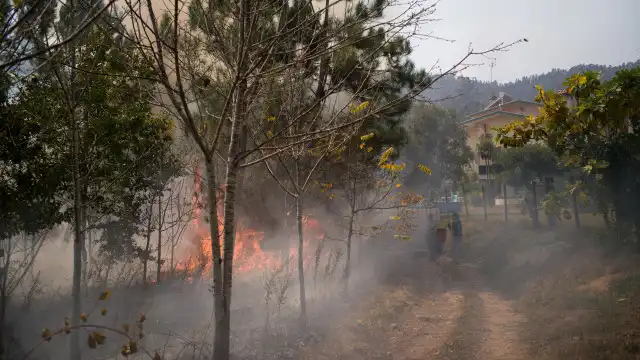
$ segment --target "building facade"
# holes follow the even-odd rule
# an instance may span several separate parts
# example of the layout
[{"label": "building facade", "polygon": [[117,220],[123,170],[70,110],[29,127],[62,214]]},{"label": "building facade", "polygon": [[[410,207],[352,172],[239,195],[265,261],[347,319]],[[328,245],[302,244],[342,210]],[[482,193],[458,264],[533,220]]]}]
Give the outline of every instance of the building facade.
[{"label": "building facade", "polygon": [[500,92],[499,95],[491,98],[487,106],[481,111],[469,115],[462,123],[465,129],[467,136],[467,145],[474,151],[474,158],[471,164],[473,171],[479,174],[479,180],[487,180],[490,176],[491,160],[485,160],[481,158],[477,150],[478,143],[483,136],[490,136],[495,139],[496,132],[494,128],[501,127],[518,120],[523,120],[529,116],[537,116],[541,105],[535,102],[515,99],[504,92]]}]

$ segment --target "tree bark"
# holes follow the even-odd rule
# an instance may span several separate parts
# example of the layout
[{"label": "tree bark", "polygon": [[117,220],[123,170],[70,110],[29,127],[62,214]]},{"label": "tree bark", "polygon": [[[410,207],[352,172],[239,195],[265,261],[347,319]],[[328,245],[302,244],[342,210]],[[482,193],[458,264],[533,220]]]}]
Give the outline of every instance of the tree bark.
[{"label": "tree bark", "polygon": [[504,214],[505,222],[509,221],[508,220],[508,213],[507,194],[507,186],[505,182],[503,185],[503,190],[504,208]]},{"label": "tree bark", "polygon": [[150,252],[150,245],[152,229],[151,230],[152,216],[152,208],[153,202],[151,202],[148,217],[148,218],[145,249],[142,255],[143,265],[143,284],[147,286],[148,263]]},{"label": "tree bark", "polygon": [[[72,173],[73,177],[74,203],[74,230],[75,236],[74,240],[73,253],[72,308],[71,324],[76,326],[79,322],[79,318],[81,311],[81,291],[82,269],[82,252],[85,245],[83,229],[83,221],[82,216],[83,204],[81,184],[80,163],[80,131],[79,126],[75,112],[75,88],[74,84],[76,80],[76,51],[75,46],[72,41],[69,47],[71,53],[69,85],[69,101],[71,140],[73,163]],[[82,356],[79,340],[79,331],[72,331],[70,338],[70,360],[80,360]],[[76,7],[73,0],[69,1],[70,12],[72,15],[72,23],[71,30],[74,30],[76,14],[75,16]]]},{"label": "tree bark", "polygon": [[[574,216],[574,220],[575,222],[576,228],[580,228],[580,220],[577,196],[576,192],[574,191],[571,197],[572,197],[572,204]],[[575,182],[575,178],[573,176],[570,178],[570,182],[573,183]]]},{"label": "tree bark", "polygon": [[301,324],[305,325],[307,316],[306,297],[304,265],[304,247],[303,224],[302,194],[300,193],[296,198],[295,202],[296,210],[297,233],[298,237],[298,271],[299,285],[300,307],[300,316]]},{"label": "tree bark", "polygon": [[348,177],[349,185],[351,185],[351,197],[349,202],[350,208],[349,227],[348,225],[347,244],[346,257],[344,273],[344,294],[346,298],[348,296],[349,284],[351,269],[351,259],[352,245],[353,229],[354,221],[356,214],[356,185],[357,179],[353,178],[353,183],[351,183],[351,174],[348,168]]},{"label": "tree bark", "polygon": [[246,72],[248,51],[246,41],[250,15],[250,0],[241,0],[238,15],[239,24],[238,35],[238,44],[236,50],[236,74],[238,82],[233,99],[233,110],[231,122],[226,174],[225,179],[226,187],[224,199],[224,223],[223,227],[224,245],[222,280],[222,292],[223,312],[219,318],[216,314],[216,323],[213,358],[217,360],[230,360],[230,338],[231,304],[233,269],[233,259],[235,244],[235,210],[237,182],[239,168],[240,132],[244,125],[247,84]]},{"label": "tree bark", "polygon": [[6,315],[6,310],[7,304],[9,300],[9,294],[7,293],[8,273],[8,268],[10,264],[11,258],[11,238],[7,239],[8,245],[5,254],[5,262],[2,267],[0,267],[1,284],[0,293],[0,357],[4,359],[6,351],[5,344],[5,339],[6,335],[5,331]]},{"label": "tree bark", "polygon": [[465,214],[467,218],[469,217],[468,202],[468,194],[464,186],[465,185],[461,185],[462,190],[463,194],[463,198],[465,211]]},{"label": "tree bark", "polygon": [[539,226],[538,208],[537,191],[537,185],[535,179],[532,183],[532,203],[530,207],[531,214],[534,228],[538,228]]},{"label": "tree bark", "polygon": [[[223,277],[222,268],[221,241],[219,229],[220,221],[218,215],[218,204],[216,191],[217,187],[215,176],[215,164],[212,156],[205,158],[205,166],[207,174],[207,192],[209,216],[209,224],[211,236],[212,262],[213,289],[214,311],[216,325],[214,329],[214,341],[217,348],[219,340],[219,336],[223,336],[222,329],[224,325],[223,319],[225,310],[223,292]],[[172,248],[172,257],[174,251]]]},{"label": "tree bark", "polygon": [[162,191],[158,196],[158,230],[157,228],[158,233],[157,248],[157,259],[156,284],[160,284],[161,280],[162,258],[162,242],[161,244],[162,236],[162,220],[163,216],[162,209]]},{"label": "tree bark", "polygon": [[483,185],[482,183],[481,187],[483,203],[484,215],[484,220],[487,221],[488,217],[487,210],[487,206],[486,191],[484,183]]}]

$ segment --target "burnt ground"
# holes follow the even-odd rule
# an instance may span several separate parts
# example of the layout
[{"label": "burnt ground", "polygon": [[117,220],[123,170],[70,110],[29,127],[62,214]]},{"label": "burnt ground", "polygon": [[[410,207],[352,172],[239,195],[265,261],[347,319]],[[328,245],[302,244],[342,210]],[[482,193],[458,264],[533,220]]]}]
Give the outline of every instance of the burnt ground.
[{"label": "burnt ground", "polygon": [[344,319],[343,323],[323,341],[302,351],[300,358],[311,360],[346,359],[378,359],[401,360],[438,359],[526,359],[525,344],[519,339],[519,327],[524,317],[516,312],[512,301],[506,300],[498,293],[487,289],[473,265],[463,263],[459,265],[443,262],[435,264],[425,259],[419,259],[406,266],[412,270],[404,273],[398,285],[390,285],[380,291],[377,296],[365,303],[359,311]]},{"label": "burnt ground", "polygon": [[[268,313],[263,309],[262,290],[237,283],[234,293],[233,338],[235,359],[363,360],[368,359],[403,360],[415,359],[455,360],[525,359],[548,360],[575,359],[595,360],[608,359],[625,360],[640,359],[640,259],[635,255],[603,252],[596,239],[599,230],[587,228],[580,231],[558,229],[533,231],[514,221],[508,225],[494,223],[468,224],[460,265],[451,264],[446,256],[438,263],[429,262],[418,240],[408,244],[398,243],[385,251],[375,250],[379,255],[363,273],[373,275],[354,278],[347,299],[336,286],[336,278],[327,282],[335,288],[317,286],[311,279],[308,286],[309,324],[303,331],[297,325],[296,286],[290,289],[291,298],[281,313],[277,314],[272,305]],[[165,286],[142,298],[133,296],[121,299],[115,293],[110,306],[128,309],[134,318],[140,309],[147,308],[151,320],[147,342],[162,350],[165,359],[210,359],[210,297],[206,288],[180,289]],[[45,323],[60,322],[60,312],[49,310],[44,314],[37,314],[36,318],[48,318]],[[43,349],[38,358],[61,358],[48,356],[49,350]],[[118,315],[114,325],[124,319]]]},{"label": "burnt ground", "polygon": [[531,229],[515,220],[507,225],[491,221],[468,226],[461,264],[455,265],[445,260],[435,264],[421,257],[401,262],[404,266],[392,272],[392,281],[379,288],[376,294],[359,305],[358,310],[343,318],[338,326],[318,343],[304,348],[298,358],[307,360],[354,359],[416,360],[420,359],[449,360],[535,359],[540,360],[582,359],[587,360],[640,360],[640,256],[621,249],[610,249],[611,240],[602,228],[584,227],[578,230],[568,224],[552,229]]}]

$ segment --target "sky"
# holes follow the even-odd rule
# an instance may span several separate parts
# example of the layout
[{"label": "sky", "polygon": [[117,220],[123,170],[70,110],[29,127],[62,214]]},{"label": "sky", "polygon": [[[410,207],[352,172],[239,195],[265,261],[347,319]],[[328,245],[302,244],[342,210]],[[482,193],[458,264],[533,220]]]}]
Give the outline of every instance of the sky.
[{"label": "sky", "polygon": [[491,72],[491,59],[477,57],[467,62],[475,65],[466,70],[463,75],[486,81],[492,79],[499,82],[508,82],[525,76],[547,72],[554,68],[567,68],[580,64],[618,65],[624,62],[640,59],[640,0],[440,0],[432,17],[439,20],[425,25],[420,29],[421,33],[452,40],[454,43],[433,39],[412,39],[414,50],[412,57],[417,66],[429,69],[435,64],[443,68],[449,68],[465,55],[470,45],[476,51],[489,49],[502,42],[509,43],[525,37],[529,42],[516,44],[508,51],[491,55],[496,61]]}]

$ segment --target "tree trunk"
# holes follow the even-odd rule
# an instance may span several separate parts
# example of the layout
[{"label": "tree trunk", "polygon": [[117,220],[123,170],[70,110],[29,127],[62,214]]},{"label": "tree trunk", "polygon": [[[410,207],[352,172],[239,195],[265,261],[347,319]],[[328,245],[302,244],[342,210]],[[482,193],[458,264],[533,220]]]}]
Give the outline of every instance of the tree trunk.
[{"label": "tree trunk", "polygon": [[509,221],[508,220],[508,212],[507,193],[507,186],[505,182],[503,185],[503,191],[504,209],[504,214],[505,222]]},{"label": "tree trunk", "polygon": [[162,220],[163,216],[162,209],[162,191],[158,196],[158,230],[157,228],[158,233],[157,248],[157,265],[156,284],[160,284],[161,280],[162,258],[162,242],[161,244],[162,236]]},{"label": "tree trunk", "polygon": [[235,244],[235,209],[238,172],[239,168],[240,132],[245,123],[245,106],[247,87],[246,71],[248,62],[246,58],[248,51],[246,42],[250,15],[250,0],[240,0],[238,15],[238,44],[236,48],[236,72],[239,79],[233,98],[233,111],[232,115],[225,181],[226,187],[224,202],[224,223],[223,227],[224,245],[222,283],[223,312],[219,318],[216,314],[216,323],[213,358],[217,360],[228,360],[230,356],[230,338],[231,306],[233,267],[233,259]]},{"label": "tree trunk", "polygon": [[534,228],[538,228],[539,226],[538,209],[538,205],[536,183],[534,180],[532,183],[532,203],[530,207],[531,214]]},{"label": "tree trunk", "polygon": [[6,350],[5,345],[5,338],[7,335],[5,331],[6,321],[6,308],[9,301],[9,294],[7,293],[8,273],[8,268],[10,264],[12,248],[11,243],[11,238],[7,239],[8,245],[5,254],[5,262],[1,268],[0,266],[0,279],[1,283],[0,294],[0,358],[5,359]]},{"label": "tree trunk", "polygon": [[146,237],[146,242],[145,247],[144,254],[142,254],[143,266],[143,285],[147,286],[148,263],[150,252],[150,245],[152,229],[151,230],[152,216],[152,208],[153,202],[151,202],[148,217]]},{"label": "tree trunk", "polygon": [[302,215],[303,211],[302,206],[302,194],[298,194],[295,201],[298,242],[298,269],[299,285],[300,307],[300,316],[301,324],[305,325],[306,323],[307,311],[306,304],[304,264],[304,244]]},{"label": "tree trunk", "polygon": [[[75,111],[72,107],[71,112],[72,150],[73,158],[74,216],[74,230],[75,234],[73,250],[73,276],[72,295],[73,299],[72,312],[72,325],[78,325],[81,310],[81,292],[82,270],[82,254],[85,243],[84,240],[82,212],[83,206],[83,199],[81,198],[79,152],[79,127],[74,113]],[[78,331],[71,331],[70,360],[81,360],[81,351]],[[75,51],[72,51],[72,62],[74,68],[75,66]],[[72,84],[75,80],[75,75],[72,75]],[[73,86],[70,92],[73,98]],[[72,105],[76,100],[71,100]]]},{"label": "tree trunk", "polygon": [[346,257],[344,273],[344,294],[346,298],[348,296],[349,284],[351,269],[351,259],[352,247],[353,227],[355,215],[352,208],[352,212],[349,221],[349,225],[347,237],[347,242]]},{"label": "tree trunk", "polygon": [[468,202],[468,194],[464,186],[465,185],[461,185],[462,190],[463,194],[463,199],[465,211],[465,214],[467,218],[469,217]]},{"label": "tree trunk", "polygon": [[[572,206],[574,215],[574,219],[576,227],[576,228],[580,228],[580,217],[578,212],[579,210],[578,206],[577,195],[575,191],[572,194]],[[573,183],[575,182],[575,178],[573,176],[570,178],[570,182]]]},{"label": "tree trunk", "polygon": [[[224,335],[223,329],[224,325],[224,316],[225,308],[224,304],[222,262],[221,245],[221,241],[219,229],[220,221],[218,215],[218,204],[216,191],[217,187],[215,176],[215,164],[212,156],[208,156],[205,160],[205,166],[207,174],[207,192],[209,216],[209,224],[211,236],[212,262],[213,289],[214,307],[214,313],[216,325],[214,329],[214,340],[216,349],[220,348],[225,345],[223,341],[218,338]],[[213,359],[218,359],[219,354],[217,352]],[[174,250],[172,248],[172,259]],[[220,343],[224,344],[218,345]]]},{"label": "tree trunk", "polygon": [[488,218],[487,209],[487,205],[486,192],[485,185],[483,184],[481,184],[482,197],[483,201],[484,219],[486,222]]},{"label": "tree trunk", "polygon": [[351,183],[351,174],[348,167],[347,173],[349,184],[351,187],[350,209],[350,213],[348,230],[347,239],[347,246],[345,266],[344,273],[344,294],[346,298],[348,295],[350,272],[351,272],[351,257],[352,245],[353,229],[354,221],[356,214],[356,185],[357,179],[353,179],[353,183]]},{"label": "tree trunk", "polygon": [[[88,273],[89,256],[88,255],[88,246],[87,242],[91,240],[90,236],[89,231],[85,231],[85,240],[82,247],[82,265],[83,263],[82,272],[82,285],[84,289],[85,298],[88,298],[89,294]],[[83,205],[82,213],[83,225],[88,230],[89,225],[86,213],[87,213],[87,209]],[[87,191],[83,189],[82,198],[86,198]]]}]

